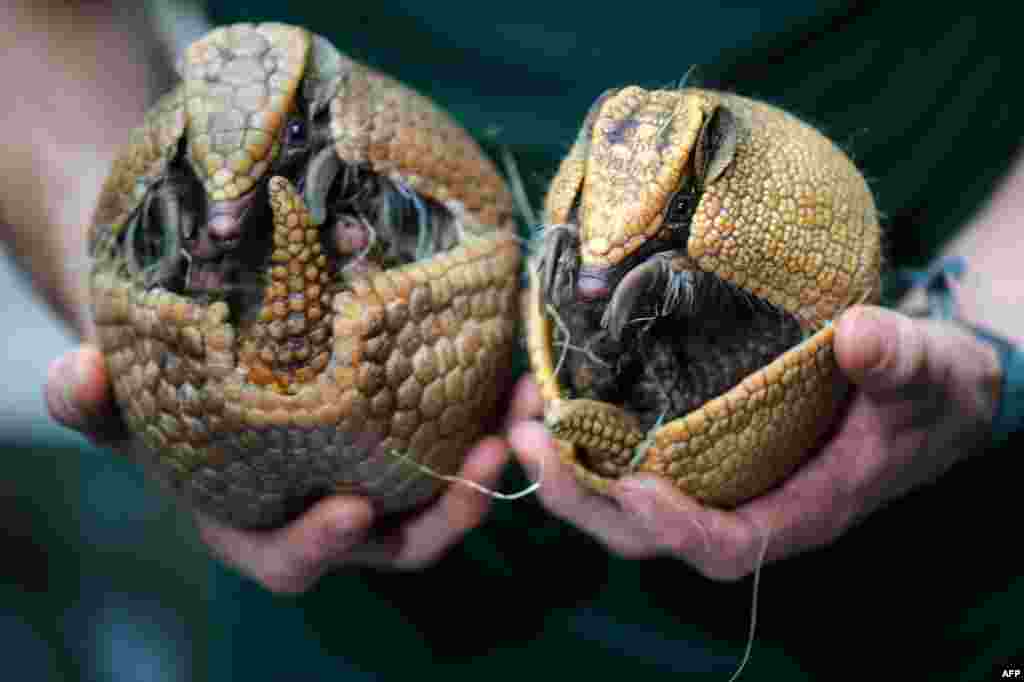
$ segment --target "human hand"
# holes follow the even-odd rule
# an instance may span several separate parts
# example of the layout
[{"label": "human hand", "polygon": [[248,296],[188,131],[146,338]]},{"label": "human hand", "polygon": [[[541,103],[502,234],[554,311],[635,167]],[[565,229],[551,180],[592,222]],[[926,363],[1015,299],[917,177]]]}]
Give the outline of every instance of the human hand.
[{"label": "human hand", "polygon": [[[490,498],[464,486],[453,485],[429,507],[382,534],[374,528],[375,514],[368,500],[355,496],[337,495],[321,500],[297,520],[279,529],[247,532],[223,524],[202,513],[194,512],[200,536],[219,559],[276,593],[298,593],[309,589],[330,569],[347,565],[361,565],[412,571],[435,562],[467,532],[481,522],[489,506]],[[111,387],[101,353],[94,346],[84,345],[54,362],[49,369],[45,395],[51,417],[65,426],[80,432],[98,445],[125,452],[131,445],[130,436],[113,403]],[[508,458],[505,440],[492,436],[479,441],[468,455],[458,476],[492,488]],[[510,413],[510,419],[524,419],[525,415]]]},{"label": "human hand", "polygon": [[[510,443],[525,467],[535,470],[543,466],[542,502],[550,511],[595,536],[615,553],[634,558],[670,555],[684,560],[710,579],[736,580],[754,571],[764,551],[764,561],[778,560],[832,542],[860,520],[890,500],[937,478],[957,461],[982,448],[995,408],[1001,370],[994,350],[953,323],[913,319],[899,313],[871,306],[854,306],[836,323],[835,352],[840,368],[855,386],[852,402],[822,450],[779,487],[730,511],[707,508],[661,479],[647,474],[624,477],[612,485],[610,498],[583,489],[557,455],[553,442],[541,424],[530,420],[510,428]],[[532,379],[524,379],[516,389],[517,414],[541,416],[542,401]]]}]

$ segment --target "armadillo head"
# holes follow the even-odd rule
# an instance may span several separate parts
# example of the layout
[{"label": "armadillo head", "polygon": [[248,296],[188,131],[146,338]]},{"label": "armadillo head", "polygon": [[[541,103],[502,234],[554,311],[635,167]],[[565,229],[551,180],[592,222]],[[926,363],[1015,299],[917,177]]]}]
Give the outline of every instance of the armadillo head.
[{"label": "armadillo head", "polygon": [[[185,236],[185,248],[192,260],[189,289],[209,290],[224,286],[238,264],[231,255],[256,225],[265,238],[269,233],[266,188],[268,180],[275,175],[293,178],[301,191],[328,186],[332,178],[310,178],[308,173],[337,170],[336,164],[312,162],[321,151],[332,157],[328,127],[322,116],[350,62],[320,37],[298,27],[272,23],[255,25],[241,24],[218,29],[188,47],[178,67],[183,78],[184,122],[181,150],[188,177],[179,176],[179,193],[189,206],[197,227]],[[314,216],[322,220],[324,196],[310,198]]]},{"label": "armadillo head", "polygon": [[187,247],[194,260],[193,283],[209,289],[222,283],[224,264],[217,259],[239,245],[246,224],[257,202],[271,168],[278,165],[282,155],[307,152],[307,122],[296,96],[310,50],[311,34],[299,28],[274,24],[231,26],[216,30],[190,46],[181,60],[186,116],[186,161],[202,188],[204,208],[198,232]]},{"label": "armadillo head", "polygon": [[705,167],[699,167],[711,137],[707,123],[711,117],[702,99],[681,97],[673,91],[647,91],[634,86],[604,94],[590,110],[575,145],[549,190],[546,209],[552,222],[579,224],[580,269],[576,285],[577,298],[591,300],[607,297],[622,274],[654,252],[685,245],[685,234],[692,207],[678,207],[676,197],[693,199],[695,184],[708,181]]}]

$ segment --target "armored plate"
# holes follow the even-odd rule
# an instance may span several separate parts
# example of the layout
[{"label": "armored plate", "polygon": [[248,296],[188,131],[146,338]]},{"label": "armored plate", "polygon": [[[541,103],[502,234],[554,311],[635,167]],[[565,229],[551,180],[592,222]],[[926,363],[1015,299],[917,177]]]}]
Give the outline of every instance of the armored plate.
[{"label": "armored plate", "polygon": [[544,246],[531,265],[531,285],[523,299],[531,364],[543,393],[547,423],[558,438],[563,455],[586,485],[603,492],[615,478],[634,471],[664,475],[684,491],[709,504],[730,507],[764,492],[793,472],[833,422],[847,388],[833,357],[833,320],[852,303],[875,301],[880,291],[880,233],[874,201],[864,179],[844,153],[812,127],[778,108],[735,95],[696,89],[650,91],[631,87],[605,93],[593,106],[546,196]]},{"label": "armored plate", "polygon": [[113,166],[90,229],[93,312],[117,401],[152,470],[198,508],[240,527],[266,527],[282,523],[325,494],[344,492],[368,496],[382,514],[409,509],[430,500],[443,485],[411,463],[418,462],[441,474],[452,474],[492,416],[515,343],[519,264],[510,195],[492,163],[463,129],[432,102],[388,77],[356,63],[305,29],[278,24],[221,27],[189,47],[181,62],[182,82],[153,108]]}]

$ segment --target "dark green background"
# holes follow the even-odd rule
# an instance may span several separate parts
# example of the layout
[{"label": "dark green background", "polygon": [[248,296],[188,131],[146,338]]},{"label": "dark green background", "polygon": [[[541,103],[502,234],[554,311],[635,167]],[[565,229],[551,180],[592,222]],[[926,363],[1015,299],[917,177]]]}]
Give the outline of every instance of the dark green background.
[{"label": "dark green background", "polygon": [[[0,598],[50,646],[60,679],[92,678],[101,666],[88,650],[89,614],[111,599],[137,605],[139,632],[164,629],[193,644],[194,679],[239,679],[361,679],[360,673],[466,679],[578,675],[599,679],[684,673],[720,680],[731,674],[746,639],[751,582],[712,584],[675,561],[619,562],[573,529],[548,517],[535,502],[498,503],[490,520],[433,569],[412,576],[346,571],[298,599],[274,598],[220,567],[208,567],[184,520],[144,486],[138,469],[95,450],[66,447],[37,449],[27,458],[22,445],[13,442],[4,450],[23,463],[3,496],[9,560],[0,567]],[[607,87],[632,83],[653,86],[674,84],[696,64],[691,80],[778,103],[821,127],[864,168],[885,219],[889,263],[921,265],[977,208],[1017,151],[1024,128],[1016,18],[993,3],[959,10],[945,4],[790,2],[759,8],[738,3],[585,5],[524,0],[504,6],[424,3],[213,2],[216,23],[272,19],[307,25],[353,56],[387,71],[440,101],[494,153],[504,146],[514,153],[535,203],[592,99]],[[829,679],[847,676],[990,679],[990,668],[1021,652],[1024,585],[1019,568],[1019,461],[1011,453],[1019,444],[960,464],[940,482],[891,505],[828,548],[763,570],[758,639],[746,679]],[[125,525],[118,510],[146,510]],[[515,489],[523,478],[513,470],[503,485]],[[178,615],[168,627],[156,616],[169,610]]]}]

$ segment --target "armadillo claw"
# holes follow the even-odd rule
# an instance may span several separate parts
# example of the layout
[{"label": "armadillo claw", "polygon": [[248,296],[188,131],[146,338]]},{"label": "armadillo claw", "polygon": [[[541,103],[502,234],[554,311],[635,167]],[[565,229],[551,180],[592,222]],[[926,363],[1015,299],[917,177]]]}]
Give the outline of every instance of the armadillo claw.
[{"label": "armadillo claw", "polygon": [[544,298],[558,307],[572,300],[574,294],[576,274],[579,266],[578,245],[578,231],[574,225],[562,224],[549,227],[544,236],[543,247],[539,262]]},{"label": "armadillo claw", "polygon": [[656,304],[652,310],[644,312],[658,316],[670,311],[677,306],[679,297],[675,292],[686,290],[685,284],[674,284],[674,280],[680,280],[688,277],[690,273],[673,271],[670,264],[674,255],[673,251],[657,254],[638,266],[630,270],[618,283],[602,316],[601,324],[615,341],[621,341],[625,329],[636,317],[640,301],[653,298]]}]

